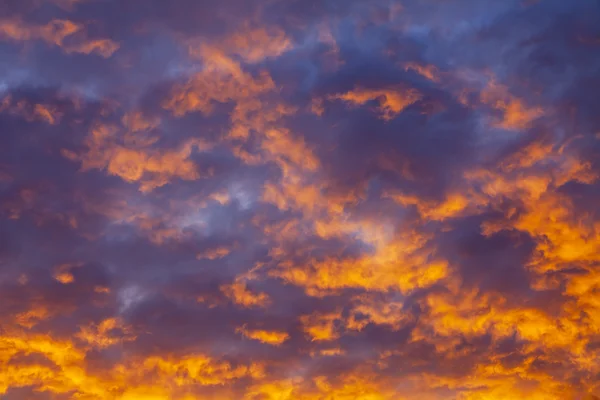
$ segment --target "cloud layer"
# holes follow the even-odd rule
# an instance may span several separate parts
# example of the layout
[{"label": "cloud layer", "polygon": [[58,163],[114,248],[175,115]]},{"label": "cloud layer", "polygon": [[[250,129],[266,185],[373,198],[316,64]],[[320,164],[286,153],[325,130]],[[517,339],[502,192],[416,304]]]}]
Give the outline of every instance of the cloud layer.
[{"label": "cloud layer", "polygon": [[320,0],[4,0],[0,5],[0,394],[3,399],[242,400],[519,400],[597,400],[600,395],[600,122],[596,101],[600,85],[600,5],[597,1],[453,0]]}]

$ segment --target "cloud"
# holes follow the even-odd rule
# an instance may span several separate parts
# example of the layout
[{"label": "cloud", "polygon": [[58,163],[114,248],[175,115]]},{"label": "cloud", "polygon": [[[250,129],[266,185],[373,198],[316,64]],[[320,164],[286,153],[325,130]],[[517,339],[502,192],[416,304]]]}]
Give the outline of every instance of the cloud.
[{"label": "cloud", "polygon": [[600,120],[597,116],[599,11],[597,2],[433,0],[346,2],[325,1],[9,0],[0,3],[0,262],[0,395],[9,399],[391,399],[592,399],[599,396],[600,290],[599,151]]},{"label": "cloud", "polygon": [[264,293],[258,293],[256,294],[246,288],[245,284],[241,282],[237,282],[230,285],[225,285],[221,286],[221,291],[236,304],[238,304],[244,307],[263,307],[269,304],[269,297]]},{"label": "cloud", "polygon": [[3,37],[7,40],[22,42],[39,39],[50,45],[58,46],[67,53],[71,53],[96,54],[106,58],[110,57],[119,48],[119,44],[109,39],[102,38],[96,39],[91,39],[87,37],[84,26],[78,24],[68,20],[53,20],[44,25],[28,25],[22,21],[18,20],[2,20],[0,23],[0,38]]},{"label": "cloud", "polygon": [[269,344],[274,346],[278,346],[282,344],[289,339],[289,335],[284,332],[263,330],[259,329],[255,330],[248,330],[245,326],[236,329],[236,331],[248,338],[259,341],[263,343]]},{"label": "cloud", "polygon": [[406,90],[390,88],[377,90],[358,88],[354,90],[334,97],[342,100],[351,104],[359,105],[363,105],[369,101],[374,100],[378,100],[380,107],[380,111],[383,119],[392,119],[405,108],[420,99],[420,95],[414,90],[410,89]]}]

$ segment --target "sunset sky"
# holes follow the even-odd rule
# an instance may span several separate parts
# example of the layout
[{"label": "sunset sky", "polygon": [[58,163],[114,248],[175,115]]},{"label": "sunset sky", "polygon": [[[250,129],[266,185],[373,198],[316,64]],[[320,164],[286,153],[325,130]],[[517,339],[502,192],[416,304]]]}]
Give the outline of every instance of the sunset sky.
[{"label": "sunset sky", "polygon": [[0,400],[600,400],[600,0],[0,0]]}]

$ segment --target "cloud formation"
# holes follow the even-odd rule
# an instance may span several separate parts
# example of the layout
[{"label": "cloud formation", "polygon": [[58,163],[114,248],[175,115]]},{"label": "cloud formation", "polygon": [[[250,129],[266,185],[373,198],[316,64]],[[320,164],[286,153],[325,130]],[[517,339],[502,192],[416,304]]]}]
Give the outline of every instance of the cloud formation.
[{"label": "cloud formation", "polygon": [[0,397],[10,400],[41,399],[447,400],[592,400],[600,397],[600,125],[596,102],[600,81],[600,5],[597,1],[389,0],[358,1],[206,0],[6,0],[0,4],[0,271]]}]

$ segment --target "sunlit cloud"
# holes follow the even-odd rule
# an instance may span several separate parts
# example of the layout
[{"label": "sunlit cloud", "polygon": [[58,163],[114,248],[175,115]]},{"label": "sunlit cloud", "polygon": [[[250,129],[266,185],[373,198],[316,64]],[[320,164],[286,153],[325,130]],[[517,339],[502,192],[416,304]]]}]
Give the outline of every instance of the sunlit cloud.
[{"label": "sunlit cloud", "polygon": [[595,2],[450,0],[316,2],[214,0],[146,0],[25,0],[0,3],[0,168],[0,398],[12,399],[161,400],[596,400],[600,398],[600,164],[598,160],[600,121],[597,114],[599,13]]},{"label": "sunlit cloud", "polygon": [[106,58],[112,56],[119,48],[119,44],[109,39],[103,38],[93,39],[88,37],[84,26],[68,20],[55,19],[44,25],[30,25],[21,20],[0,20],[0,39],[21,42],[26,42],[30,40],[41,40],[51,45],[60,47],[65,53],[71,53],[96,54]]}]

